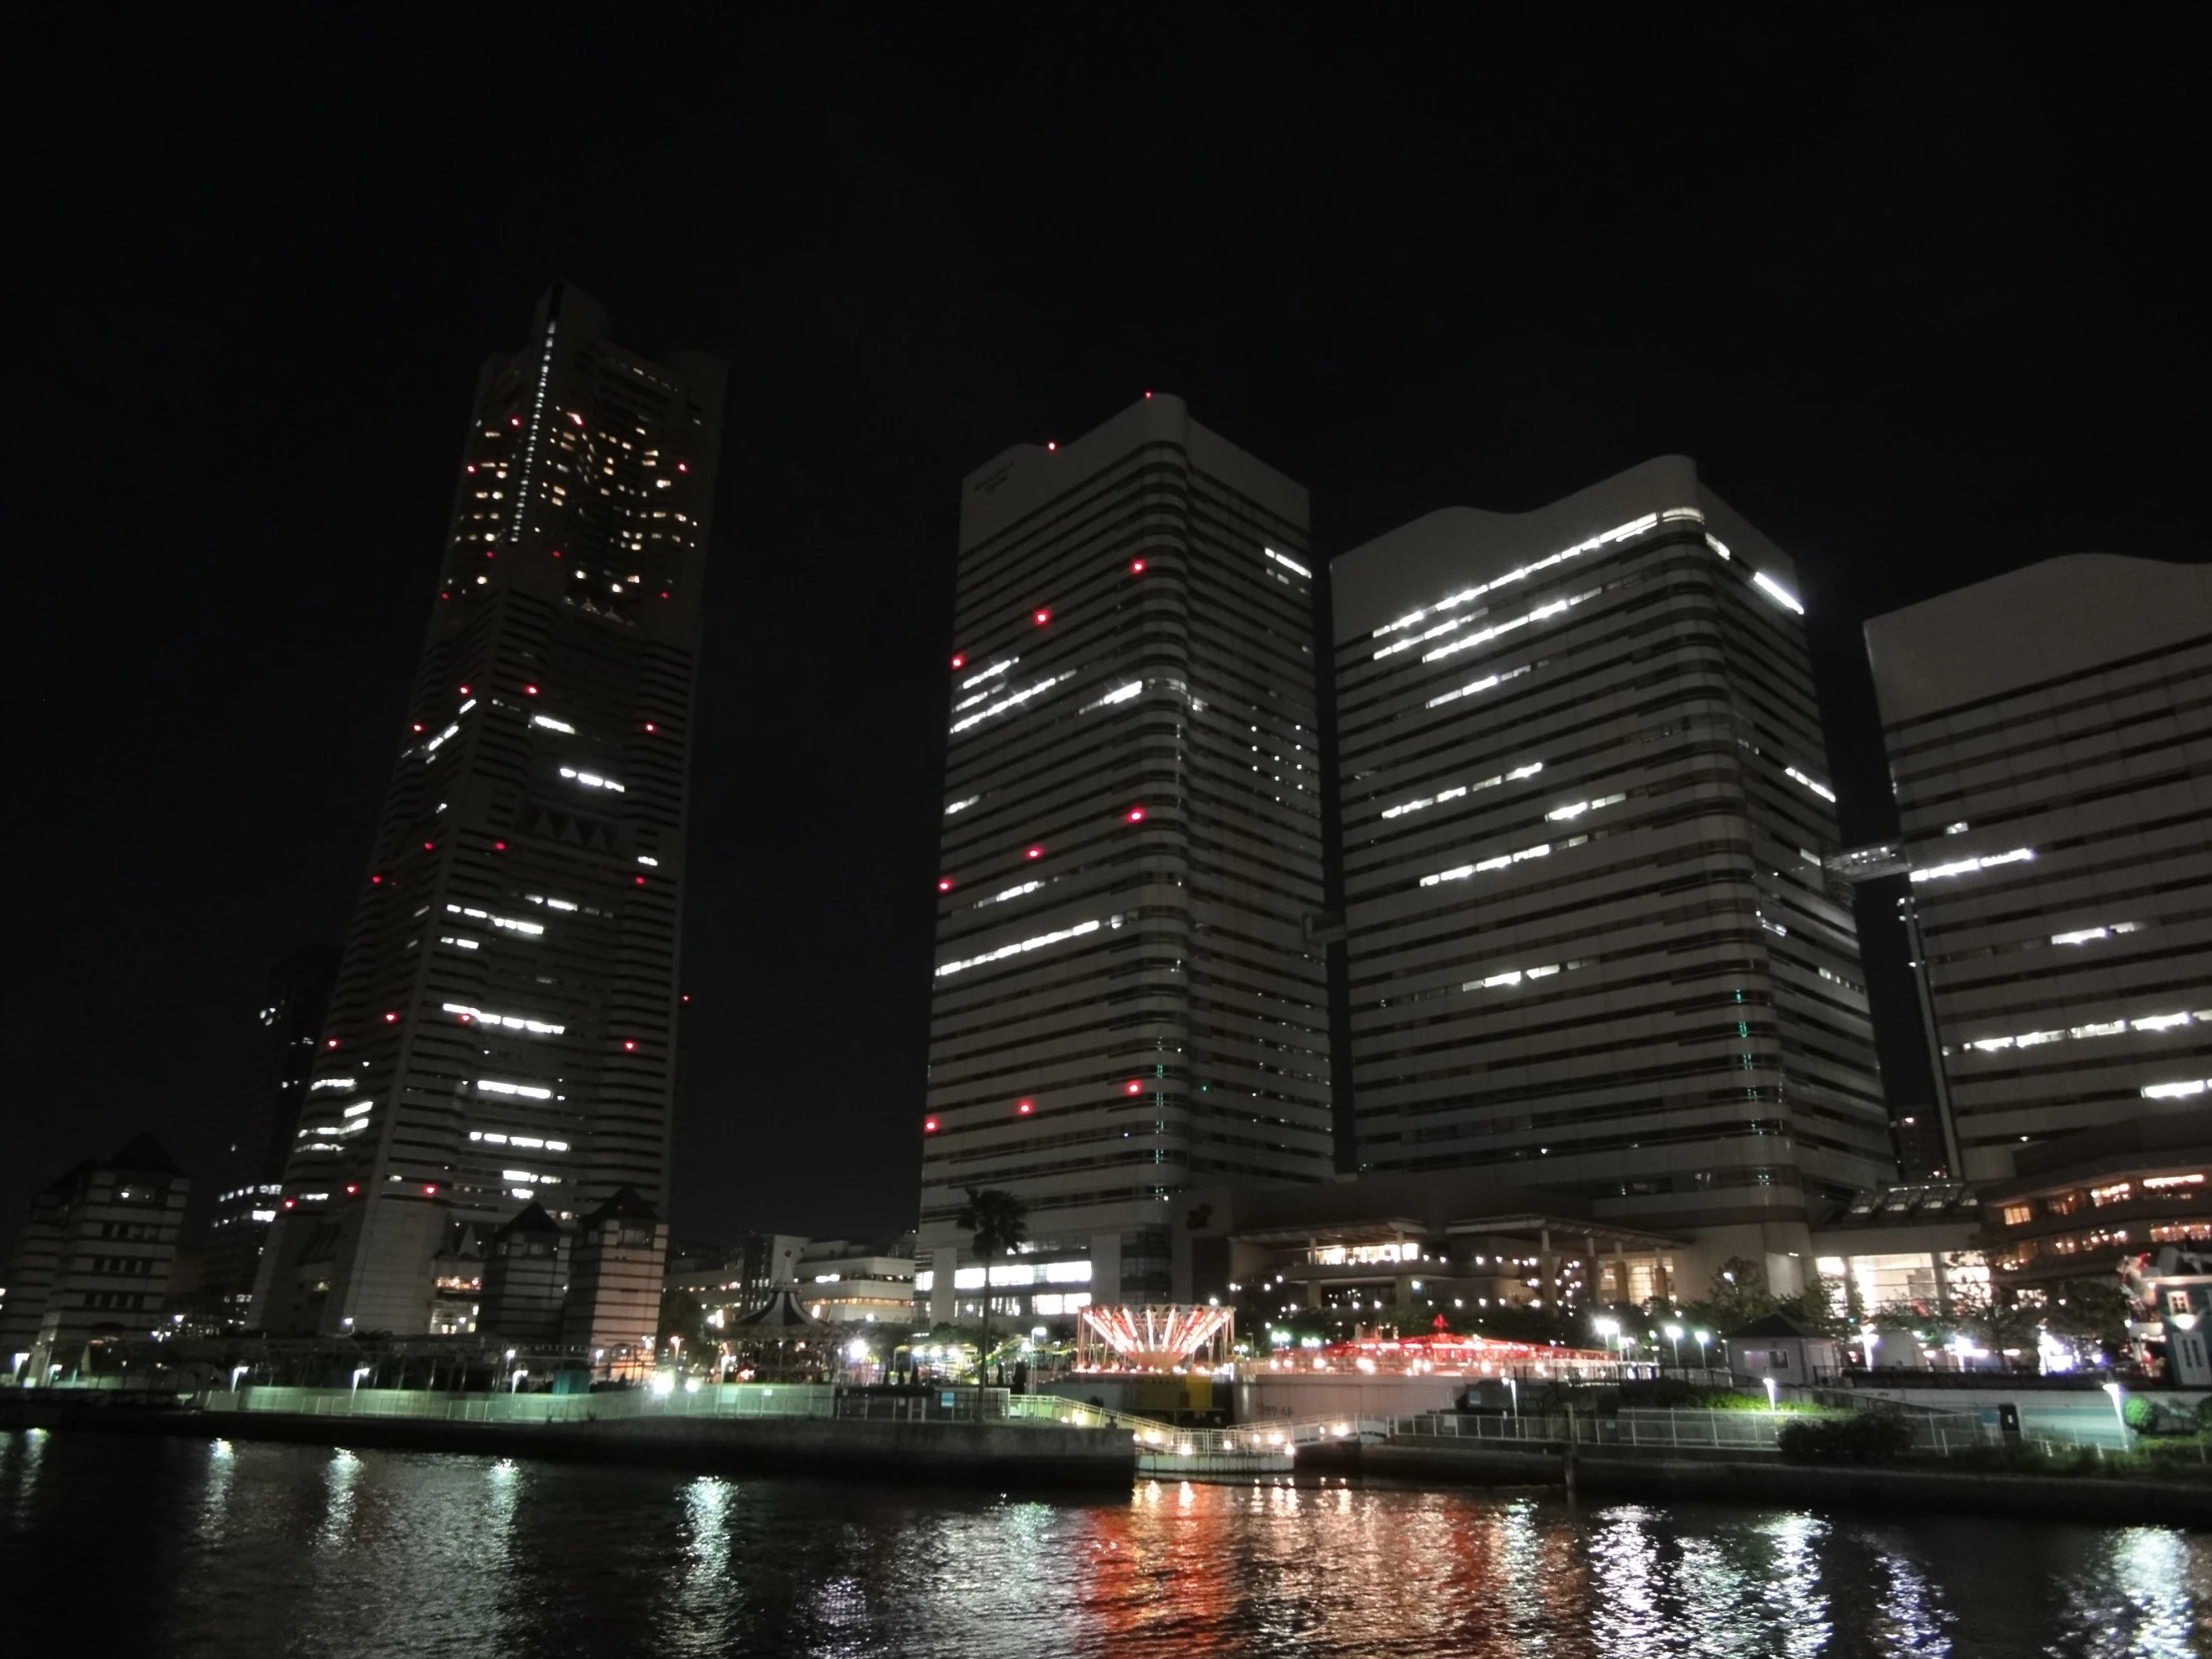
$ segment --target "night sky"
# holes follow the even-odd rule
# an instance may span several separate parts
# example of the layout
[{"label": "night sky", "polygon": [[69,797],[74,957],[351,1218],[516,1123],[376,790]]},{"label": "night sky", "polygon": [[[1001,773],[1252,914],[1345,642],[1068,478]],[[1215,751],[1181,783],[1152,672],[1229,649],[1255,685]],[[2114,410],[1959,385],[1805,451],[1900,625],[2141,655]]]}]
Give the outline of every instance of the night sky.
[{"label": "night sky", "polygon": [[[1824,35],[1701,33],[1677,8],[1575,13],[1552,37],[1440,29],[1459,14],[1106,8],[732,19],[604,6],[591,13],[295,10],[227,38],[211,13],[165,37],[125,12],[84,38],[16,39],[14,270],[11,857],[0,1255],[35,1183],[146,1128],[211,1180],[229,1073],[279,953],[345,932],[429,606],[478,361],[521,344],[539,291],[566,276],[606,304],[618,340],[649,353],[696,346],[731,362],[730,425],[710,562],[686,943],[691,1012],[674,1193],[680,1238],[765,1226],[820,1235],[910,1226],[914,1212],[957,483],[1006,444],[1079,434],[1152,387],[1312,489],[1318,550],[1335,554],[1441,504],[1526,509],[1672,450],[1799,560],[1850,839],[1894,830],[1858,625],[1870,616],[2062,551],[2205,557],[2204,153],[2193,54],[2142,16],[2062,14],[2067,32],[2030,33],[1995,14],[1829,14]],[[1889,1022],[1892,1100],[1926,1089],[1908,1024]]]}]

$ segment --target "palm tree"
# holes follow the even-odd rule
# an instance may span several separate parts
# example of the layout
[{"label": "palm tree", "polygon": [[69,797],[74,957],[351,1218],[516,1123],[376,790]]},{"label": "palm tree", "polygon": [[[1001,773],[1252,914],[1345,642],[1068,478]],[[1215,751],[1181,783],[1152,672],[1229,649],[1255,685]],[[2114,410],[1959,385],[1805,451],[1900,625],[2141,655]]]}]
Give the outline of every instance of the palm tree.
[{"label": "palm tree", "polygon": [[1005,1190],[966,1188],[966,1202],[956,1217],[956,1226],[973,1235],[973,1247],[985,1270],[981,1301],[983,1338],[979,1358],[979,1370],[989,1350],[990,1263],[997,1257],[1010,1256],[1026,1238],[1026,1203]]}]

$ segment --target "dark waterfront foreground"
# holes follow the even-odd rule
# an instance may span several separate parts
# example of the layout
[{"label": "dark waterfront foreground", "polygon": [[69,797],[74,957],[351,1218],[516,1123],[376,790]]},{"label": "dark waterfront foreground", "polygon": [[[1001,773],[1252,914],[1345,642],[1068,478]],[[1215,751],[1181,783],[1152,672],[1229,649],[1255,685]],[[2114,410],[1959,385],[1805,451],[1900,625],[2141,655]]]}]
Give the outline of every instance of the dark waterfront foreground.
[{"label": "dark waterfront foreground", "polygon": [[2212,1596],[2212,1536],[2178,1531],[1952,1518],[1875,1519],[1705,1505],[1567,1504],[1553,1496],[1347,1488],[1142,1485],[1127,1499],[1071,1501],[434,1454],[80,1432],[17,1431],[0,1440],[0,1651],[358,1655],[2179,1655],[2199,1653]]}]

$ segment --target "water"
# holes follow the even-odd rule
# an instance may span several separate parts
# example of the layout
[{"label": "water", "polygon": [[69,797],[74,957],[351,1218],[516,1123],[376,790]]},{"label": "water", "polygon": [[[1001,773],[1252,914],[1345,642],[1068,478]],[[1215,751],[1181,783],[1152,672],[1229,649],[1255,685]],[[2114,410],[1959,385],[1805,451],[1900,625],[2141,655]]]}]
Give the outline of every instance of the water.
[{"label": "water", "polygon": [[1691,1505],[1593,1504],[1505,1492],[1143,1484],[1130,1496],[1060,1500],[472,1457],[33,1430],[0,1435],[0,1653],[432,1656],[946,1655],[1056,1659],[1057,1655],[1579,1656],[2178,1655],[2199,1653],[2212,1603],[2212,1538],[2183,1531]]}]

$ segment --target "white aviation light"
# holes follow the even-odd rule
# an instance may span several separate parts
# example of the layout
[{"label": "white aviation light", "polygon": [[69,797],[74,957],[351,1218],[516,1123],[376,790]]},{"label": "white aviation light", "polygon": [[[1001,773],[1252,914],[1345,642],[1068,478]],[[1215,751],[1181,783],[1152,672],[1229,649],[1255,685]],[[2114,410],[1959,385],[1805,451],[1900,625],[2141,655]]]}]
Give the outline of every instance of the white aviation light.
[{"label": "white aviation light", "polygon": [[1795,614],[1803,616],[1806,611],[1796,598],[1763,572],[1754,572],[1753,581],[1780,605]]},{"label": "white aviation light", "polygon": [[1528,673],[1532,665],[1524,665],[1500,674],[1494,674],[1455,689],[1428,700],[1423,705],[1425,711],[1450,703],[1466,696],[1477,694],[1491,689],[1504,682]]},{"label": "white aviation light", "polygon": [[1562,614],[1573,606],[1599,595],[1603,589],[1595,589],[1540,605],[1523,615],[1452,641],[1422,655],[1420,662],[1427,663],[1441,660],[1459,651],[1479,646],[1534,622]]},{"label": "white aviation light", "polygon": [[1099,708],[1120,704],[1138,696],[1142,690],[1142,681],[1126,683],[1114,689],[1079,711],[1086,713]]},{"label": "white aviation light", "polygon": [[1832,790],[1818,782],[1794,767],[1786,767],[1785,771],[1787,776],[1821,798],[1833,804],[1838,800]]},{"label": "white aviation light", "polygon": [[1065,928],[1033,936],[973,957],[949,961],[935,968],[935,977],[946,977],[974,966],[1000,960],[1096,931],[1102,924],[1098,919],[1091,919]]},{"label": "white aviation light", "polygon": [[467,1005],[443,1003],[442,1011],[467,1018],[482,1025],[525,1031],[532,1034],[557,1035],[565,1033],[565,1025],[546,1022],[521,1016],[493,1013]]},{"label": "white aviation light", "polygon": [[493,1080],[478,1079],[476,1085],[479,1089],[487,1092],[536,1100],[550,1100],[554,1092],[548,1088]]},{"label": "white aviation light", "polygon": [[1476,874],[1506,867],[1515,862],[1545,856],[1551,852],[1552,846],[1548,841],[1507,854],[1501,854],[1476,862],[1455,867],[1420,877],[1419,885],[1425,887],[1447,881],[1466,878]]},{"label": "white aviation light", "polygon": [[1072,679],[1073,675],[1060,675],[1045,678],[1020,691],[1011,693],[975,713],[953,723],[949,732],[955,735],[988,719],[1010,711],[1062,681]]},{"label": "white aviation light", "polygon": [[532,727],[543,728],[574,736],[576,727],[544,715],[535,715],[531,720]]},{"label": "white aviation light", "polygon": [[[1419,622],[1429,615],[1457,608],[1511,582],[1518,581],[1570,559],[1642,533],[1656,526],[1661,520],[1662,514],[1652,513],[1542,559],[1512,570],[1488,582],[1452,595],[1430,607],[1414,611],[1377,629],[1373,637],[1379,638]],[[1690,515],[1695,509],[1675,509],[1665,516]]]},{"label": "white aviation light", "polygon": [[1910,878],[1915,883],[1956,876],[2016,862],[2033,860],[2033,849],[2023,847],[1996,854],[1970,858],[1912,870]]},{"label": "white aviation light", "polygon": [[557,1140],[548,1140],[536,1137],[481,1131],[470,1131],[468,1138],[473,1142],[495,1145],[505,1145],[565,1153],[571,1149],[568,1142]]},{"label": "white aviation light", "polygon": [[2138,924],[2131,922],[2121,922],[2065,932],[2051,936],[2049,943],[2056,945],[2079,945],[2138,930]]},{"label": "white aviation light", "polygon": [[2212,1023],[2212,1010],[2176,1012],[2087,1023],[2060,1030],[2052,1029],[1968,1041],[1964,1046],[1983,1053],[2031,1047],[2062,1040],[2083,1040],[2119,1035],[2131,1030],[2138,1032],[2161,1032],[2200,1023]]},{"label": "white aviation light", "polygon": [[1268,559],[1282,566],[1298,576],[1311,578],[1311,571],[1307,568],[1270,547],[1264,547],[1263,551]]},{"label": "white aviation light", "polygon": [[626,793],[624,786],[606,778],[564,767],[560,769],[560,776],[577,782],[588,787],[608,790],[617,793]]}]

